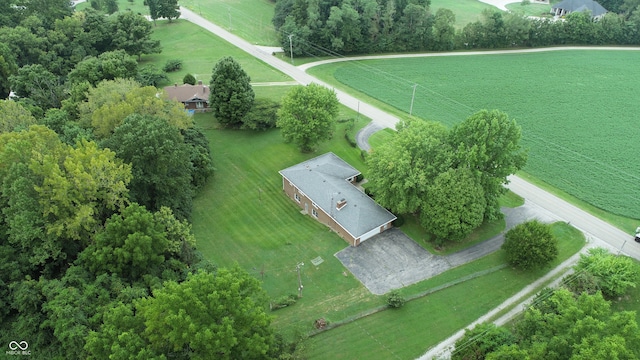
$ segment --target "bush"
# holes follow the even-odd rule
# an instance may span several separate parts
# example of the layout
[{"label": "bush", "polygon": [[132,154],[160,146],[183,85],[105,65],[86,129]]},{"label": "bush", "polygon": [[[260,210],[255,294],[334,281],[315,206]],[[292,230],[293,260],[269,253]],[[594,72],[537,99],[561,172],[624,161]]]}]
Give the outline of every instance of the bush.
[{"label": "bush", "polygon": [[287,307],[296,303],[297,299],[296,295],[290,294],[286,295],[274,300],[270,303],[270,309],[273,311]]},{"label": "bush", "polygon": [[194,76],[192,74],[188,73],[184,76],[183,80],[183,84],[187,84],[194,85],[196,84],[196,80]]},{"label": "bush", "polygon": [[520,224],[508,231],[505,235],[505,240],[502,246],[506,253],[507,261],[510,265],[523,270],[542,267],[557,257],[558,253],[558,247],[557,240],[551,232],[549,225],[544,224],[537,220],[534,220]]},{"label": "bush", "polygon": [[145,65],[139,69],[138,74],[136,79],[141,85],[146,86],[152,86],[157,87],[163,83],[167,83],[169,80],[165,73],[159,70],[153,65]]},{"label": "bush", "polygon": [[397,218],[392,223],[394,227],[400,227],[405,223],[405,219],[403,215],[401,214],[396,215]]},{"label": "bush", "polygon": [[367,161],[366,160],[368,156],[368,152],[365,150],[360,150],[360,156],[363,161]]},{"label": "bush", "polygon": [[581,254],[578,263],[573,267],[575,275],[573,280],[566,285],[573,293],[580,294],[584,292],[591,294],[595,294],[599,290],[607,298],[612,299],[624,295],[631,288],[635,288],[637,283],[640,278],[640,267],[630,258],[623,256],[612,254],[604,248],[594,248],[588,250],[588,255]]},{"label": "bush", "polygon": [[401,294],[397,291],[395,290],[390,292],[387,296],[387,303],[389,307],[394,308],[399,308],[403,306],[406,302],[406,299],[400,295]]},{"label": "bush", "polygon": [[165,64],[163,68],[164,72],[172,72],[181,69],[182,65],[182,60],[178,59],[169,59]]},{"label": "bush", "polygon": [[356,176],[356,182],[361,182],[364,178],[363,174],[360,174]]},{"label": "bush", "polygon": [[355,148],[357,145],[355,138],[353,138],[349,132],[350,131],[345,131],[345,135],[344,136],[347,142],[348,142],[350,146]]},{"label": "bush", "polygon": [[242,129],[259,130],[263,131],[269,129],[274,128],[277,120],[277,112],[279,108],[279,104],[273,100],[260,98],[255,100],[253,105],[251,108],[243,118],[241,127]]}]

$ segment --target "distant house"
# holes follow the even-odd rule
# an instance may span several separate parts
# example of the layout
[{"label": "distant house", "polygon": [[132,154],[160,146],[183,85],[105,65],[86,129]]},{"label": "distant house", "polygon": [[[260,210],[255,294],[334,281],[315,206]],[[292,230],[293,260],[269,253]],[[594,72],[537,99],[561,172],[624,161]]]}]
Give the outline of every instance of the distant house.
[{"label": "distant house", "polygon": [[283,181],[283,191],[302,208],[302,212],[311,216],[337,233],[352,246],[357,246],[364,241],[392,227],[392,222],[396,219],[394,215],[379,205],[371,198],[354,186],[355,181],[360,172],[331,152],[290,167],[280,171]]},{"label": "distant house", "polygon": [[200,112],[208,111],[208,105],[210,90],[208,86],[202,84],[202,81],[198,81],[197,85],[184,84],[179,86],[177,85],[165,87],[164,90],[170,100],[171,99],[176,100],[181,102],[185,105],[185,109],[194,110]]},{"label": "distant house", "polygon": [[564,16],[569,14],[573,12],[580,12],[589,11],[593,19],[598,19],[602,18],[607,11],[605,8],[595,1],[591,0],[564,0],[552,6],[551,13],[556,16]]}]

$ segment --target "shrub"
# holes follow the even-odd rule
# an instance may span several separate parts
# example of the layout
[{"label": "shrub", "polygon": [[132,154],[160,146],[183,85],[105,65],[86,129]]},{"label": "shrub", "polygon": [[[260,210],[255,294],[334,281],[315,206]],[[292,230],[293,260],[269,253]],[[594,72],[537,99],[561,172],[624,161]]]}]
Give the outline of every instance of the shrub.
[{"label": "shrub", "polygon": [[604,248],[594,248],[588,250],[588,255],[581,254],[578,263],[573,267],[575,275],[574,280],[566,285],[570,290],[577,294],[584,292],[591,294],[601,291],[604,296],[610,299],[623,295],[631,288],[635,288],[637,282],[640,277],[640,267],[630,258],[623,256],[612,254]]},{"label": "shrub", "polygon": [[187,84],[194,85],[196,84],[196,80],[194,76],[192,74],[188,73],[184,76],[183,80],[183,84]]},{"label": "shrub", "polygon": [[181,69],[182,65],[182,60],[178,59],[170,59],[169,61],[168,59],[163,68],[164,72],[172,72]]},{"label": "shrub", "polygon": [[277,119],[277,112],[279,108],[279,104],[273,100],[261,98],[255,100],[253,105],[251,108],[243,118],[241,127],[242,129],[261,130],[263,131],[275,127]]},{"label": "shrub", "polygon": [[551,232],[549,225],[544,224],[537,220],[534,220],[520,224],[508,231],[505,235],[505,240],[502,246],[506,253],[507,261],[510,265],[524,270],[534,268],[542,267],[557,257],[558,253],[558,247],[557,240]]},{"label": "shrub", "polygon": [[361,182],[364,178],[363,174],[360,174],[356,176],[356,182]]},{"label": "shrub", "polygon": [[138,69],[138,74],[136,79],[141,85],[146,86],[151,86],[158,87],[160,84],[168,82],[169,80],[165,73],[159,70],[153,65],[146,65]]},{"label": "shrub", "polygon": [[403,306],[406,302],[406,299],[397,291],[395,290],[390,292],[387,296],[387,303],[389,307],[395,308],[399,308]]},{"label": "shrub", "polygon": [[345,135],[344,136],[347,142],[348,142],[350,146],[355,148],[357,144],[355,138],[352,137],[349,131],[345,131]]},{"label": "shrub", "polygon": [[287,307],[296,303],[297,299],[296,295],[290,294],[286,295],[274,300],[270,303],[270,309],[273,311]]},{"label": "shrub", "polygon": [[367,161],[366,160],[368,156],[368,152],[365,150],[360,150],[360,156],[363,161]]}]

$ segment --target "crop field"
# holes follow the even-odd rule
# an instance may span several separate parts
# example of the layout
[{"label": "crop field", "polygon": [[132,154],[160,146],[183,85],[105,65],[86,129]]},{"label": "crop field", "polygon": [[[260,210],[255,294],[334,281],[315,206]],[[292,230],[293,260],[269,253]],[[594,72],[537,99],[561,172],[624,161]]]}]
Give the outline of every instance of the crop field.
[{"label": "crop field", "polygon": [[529,149],[529,159],[525,171],[555,187],[606,211],[635,219],[640,218],[640,168],[635,157],[640,153],[640,130],[637,119],[640,108],[637,96],[640,91],[640,68],[634,65],[640,60],[640,51],[573,50],[536,53],[470,56],[459,56],[377,60],[339,63],[323,66],[319,72],[332,72],[336,80],[364,94],[407,112],[411,105],[413,85],[417,84],[412,114],[422,118],[440,121],[449,126],[459,122],[480,109],[499,109],[506,112],[523,127],[523,146]]}]

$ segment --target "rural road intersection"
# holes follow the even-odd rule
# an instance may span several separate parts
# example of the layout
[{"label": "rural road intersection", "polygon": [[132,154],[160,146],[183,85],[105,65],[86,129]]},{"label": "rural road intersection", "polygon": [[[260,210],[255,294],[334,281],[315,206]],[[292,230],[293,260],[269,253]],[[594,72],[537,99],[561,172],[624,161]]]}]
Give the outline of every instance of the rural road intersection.
[{"label": "rural road intersection", "polygon": [[[342,104],[372,119],[372,128],[394,128],[399,118],[385,112],[309,75],[305,72],[309,67],[329,62],[408,57],[485,55],[520,52],[521,53],[568,50],[573,49],[640,51],[640,48],[596,47],[565,47],[500,51],[475,51],[471,52],[387,55],[336,59],[296,67],[277,58],[205,19],[188,9],[181,7],[181,17],[211,32],[294,79],[298,83],[304,85],[314,82],[334,90]],[[508,188],[524,198],[526,202],[551,214],[557,219],[568,223],[582,231],[585,235],[590,245],[605,246],[640,260],[640,244],[634,242],[631,234],[626,233],[544,190],[514,175],[509,178],[510,182]],[[420,359],[429,359],[446,353],[459,337],[465,333],[463,329],[423,355]],[[539,282],[532,284],[488,314],[486,319],[493,313],[514,303],[527,303],[522,298],[528,289],[535,287]],[[577,260],[577,254],[553,271],[562,271]],[[522,308],[518,307],[499,319],[498,323],[518,311]],[[500,7],[502,0],[482,1]],[[484,317],[477,320],[478,323],[484,321]],[[538,281],[546,280],[550,275]]]}]

